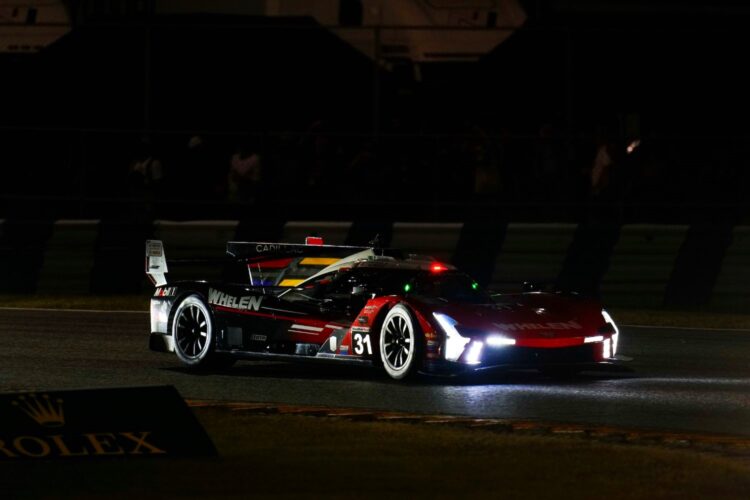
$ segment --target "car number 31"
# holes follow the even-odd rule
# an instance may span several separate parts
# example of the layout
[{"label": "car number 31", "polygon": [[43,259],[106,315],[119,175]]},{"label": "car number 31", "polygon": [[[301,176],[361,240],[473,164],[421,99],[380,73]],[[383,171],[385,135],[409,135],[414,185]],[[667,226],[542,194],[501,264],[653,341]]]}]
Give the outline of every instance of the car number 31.
[{"label": "car number 31", "polygon": [[371,355],[372,351],[371,342],[369,333],[364,334],[360,333],[353,333],[354,353],[360,356],[366,352],[367,355]]}]

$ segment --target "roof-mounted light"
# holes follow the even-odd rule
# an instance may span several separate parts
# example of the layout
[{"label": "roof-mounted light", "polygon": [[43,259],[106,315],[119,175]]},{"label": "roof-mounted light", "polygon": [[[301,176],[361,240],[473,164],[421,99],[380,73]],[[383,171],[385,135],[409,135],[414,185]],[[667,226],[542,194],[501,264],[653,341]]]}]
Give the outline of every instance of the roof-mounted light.
[{"label": "roof-mounted light", "polygon": [[448,270],[448,268],[446,265],[439,263],[434,263],[430,265],[430,271],[434,273],[439,273]]}]

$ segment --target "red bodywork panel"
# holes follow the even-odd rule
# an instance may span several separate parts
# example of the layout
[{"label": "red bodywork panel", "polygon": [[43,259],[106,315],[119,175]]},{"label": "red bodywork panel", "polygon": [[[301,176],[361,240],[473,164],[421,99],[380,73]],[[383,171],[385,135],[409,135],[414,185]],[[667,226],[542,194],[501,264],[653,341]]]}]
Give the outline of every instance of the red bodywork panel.
[{"label": "red bodywork panel", "polygon": [[[498,334],[515,340],[515,346],[547,349],[562,348],[584,345],[586,338],[601,335],[604,340],[611,338],[611,333],[602,333],[598,330],[605,325],[599,304],[592,300],[585,300],[569,296],[545,293],[529,293],[506,297],[507,301],[500,304],[429,304],[415,300],[409,301],[409,305],[419,314],[422,323],[427,317],[434,322],[433,313],[442,313],[454,319],[459,327],[464,329],[462,335],[482,340],[483,335]],[[602,349],[598,348],[598,361],[602,360]],[[468,330],[476,334],[464,333]],[[442,336],[436,335],[436,340]]]}]

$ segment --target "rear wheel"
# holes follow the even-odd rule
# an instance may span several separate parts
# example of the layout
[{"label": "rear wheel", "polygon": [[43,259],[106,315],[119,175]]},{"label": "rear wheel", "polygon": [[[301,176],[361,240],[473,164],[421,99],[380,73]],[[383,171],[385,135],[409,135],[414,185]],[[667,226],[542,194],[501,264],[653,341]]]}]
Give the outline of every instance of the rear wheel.
[{"label": "rear wheel", "polygon": [[412,315],[404,305],[398,304],[391,309],[384,318],[380,333],[379,344],[380,357],[386,373],[394,379],[400,380],[415,375],[421,366],[423,351],[423,337]]},{"label": "rear wheel", "polygon": [[233,359],[217,355],[214,351],[214,325],[211,313],[205,302],[196,295],[189,295],[180,301],[176,309],[172,324],[172,332],[175,348],[175,352],[179,360],[185,365],[192,368],[221,368],[231,366]]}]

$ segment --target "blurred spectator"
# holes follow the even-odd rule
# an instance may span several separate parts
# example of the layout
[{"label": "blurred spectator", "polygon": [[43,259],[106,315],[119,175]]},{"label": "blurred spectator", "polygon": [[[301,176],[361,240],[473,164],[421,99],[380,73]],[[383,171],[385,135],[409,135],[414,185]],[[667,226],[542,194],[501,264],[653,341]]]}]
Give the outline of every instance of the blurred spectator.
[{"label": "blurred spectator", "polygon": [[606,221],[614,223],[623,218],[623,208],[622,204],[626,188],[627,176],[624,171],[628,168],[626,164],[626,149],[617,138],[617,134],[614,127],[600,127],[597,134],[596,146],[589,173],[589,199],[593,210],[589,214],[589,218],[599,221]]},{"label": "blurred spectator", "polygon": [[157,158],[150,138],[144,137],[141,141],[135,156],[128,169],[128,182],[131,200],[130,215],[135,221],[147,221],[153,217],[153,202],[160,197],[164,176],[164,171],[161,161]]},{"label": "blurred spectator", "polygon": [[[222,185],[225,181],[225,173],[223,174],[219,185],[217,185],[217,174],[219,170],[219,164],[215,159],[203,137],[199,135],[191,135],[186,141],[182,142],[183,146],[176,151],[174,161],[170,164],[169,177],[170,192],[173,199],[183,201],[203,200],[216,197],[216,191],[222,189]],[[183,137],[181,141],[185,141]]]},{"label": "blurred spectator", "polygon": [[502,201],[522,200],[524,198],[523,193],[523,176],[520,171],[524,164],[523,150],[520,139],[514,136],[510,128],[503,126],[500,129],[495,148],[497,156],[499,181],[502,195]]},{"label": "blurred spectator", "polygon": [[590,178],[591,195],[595,198],[599,198],[609,188],[611,183],[612,171],[614,167],[613,153],[614,153],[612,145],[607,142],[600,142],[597,147],[591,169]]},{"label": "blurred spectator", "polygon": [[251,202],[255,201],[260,193],[261,182],[262,178],[262,165],[260,155],[245,145],[240,145],[232,156],[230,162],[230,167],[228,179],[228,192],[230,201],[238,202]]},{"label": "blurred spectator", "polygon": [[498,166],[497,157],[494,153],[492,146],[483,131],[480,130],[480,135],[472,144],[470,150],[470,159],[474,168],[474,195],[478,197],[489,198],[494,198],[499,194],[501,186],[500,172]]},{"label": "blurred spectator", "polygon": [[320,120],[313,122],[301,139],[299,144],[302,156],[303,167],[306,171],[307,187],[312,188],[320,187],[327,184],[332,174],[333,164],[333,159],[335,155],[335,150],[332,138],[326,131],[326,123]]},{"label": "blurred spectator", "polygon": [[133,198],[152,198],[158,194],[161,187],[164,176],[163,166],[160,160],[155,158],[154,149],[149,137],[144,137],[141,141],[137,152],[134,159],[129,166],[129,177],[130,193]]},{"label": "blurred spectator", "polygon": [[533,189],[539,199],[544,202],[560,201],[564,168],[563,168],[565,157],[563,144],[559,139],[554,126],[550,123],[545,123],[539,129],[533,165],[534,182]]}]

